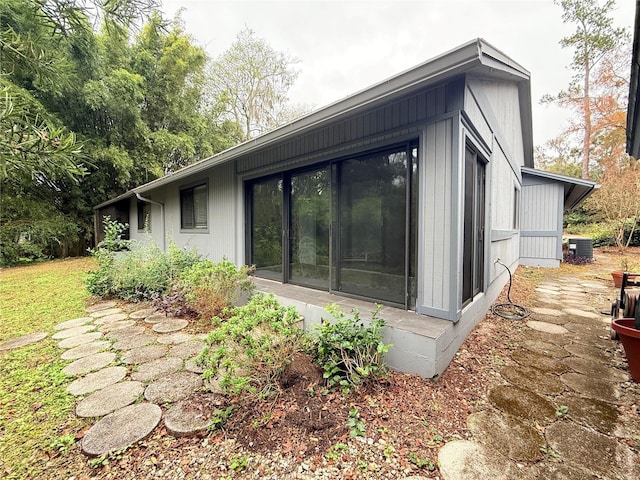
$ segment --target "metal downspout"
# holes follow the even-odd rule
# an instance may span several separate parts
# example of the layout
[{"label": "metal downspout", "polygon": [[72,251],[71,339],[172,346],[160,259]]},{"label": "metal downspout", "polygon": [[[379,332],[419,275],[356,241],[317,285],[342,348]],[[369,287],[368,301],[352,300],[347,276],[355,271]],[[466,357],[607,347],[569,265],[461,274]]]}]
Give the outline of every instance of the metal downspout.
[{"label": "metal downspout", "polygon": [[161,206],[161,223],[162,243],[162,247],[163,251],[166,251],[166,243],[165,220],[165,213],[164,204],[141,196],[139,193],[135,193],[137,199],[143,202]]}]

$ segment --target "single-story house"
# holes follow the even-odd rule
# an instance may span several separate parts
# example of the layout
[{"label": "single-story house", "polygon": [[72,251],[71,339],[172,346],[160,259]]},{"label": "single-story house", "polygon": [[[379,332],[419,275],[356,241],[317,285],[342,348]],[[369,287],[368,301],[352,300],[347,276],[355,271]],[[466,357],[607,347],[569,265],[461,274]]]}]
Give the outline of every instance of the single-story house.
[{"label": "single-story house", "polygon": [[557,266],[561,258],[562,208],[576,205],[592,191],[593,183],[534,170],[530,82],[530,72],[482,39],[477,39],[263,135],[137,188],[96,207],[98,231],[103,213],[129,222],[131,239],[149,239],[164,247],[168,237],[180,246],[193,247],[211,259],[254,265],[259,289],[275,292],[283,302],[295,305],[304,317],[306,327],[327,316],[322,307],[335,302],[348,311],[354,306],[366,314],[377,302],[385,305],[380,314],[387,322],[385,339],[394,345],[387,358],[392,368],[433,378],[444,370],[467,335],[488,310],[509,278],[498,260],[514,269],[521,263]]}]

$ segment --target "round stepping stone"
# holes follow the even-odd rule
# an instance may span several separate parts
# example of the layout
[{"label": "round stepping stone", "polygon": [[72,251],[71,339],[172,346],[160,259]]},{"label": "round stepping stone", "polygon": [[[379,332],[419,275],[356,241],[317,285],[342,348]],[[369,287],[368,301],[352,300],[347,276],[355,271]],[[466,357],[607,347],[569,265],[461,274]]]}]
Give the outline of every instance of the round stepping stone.
[{"label": "round stepping stone", "polygon": [[128,350],[144,346],[148,344],[153,343],[157,341],[157,336],[150,334],[140,334],[118,340],[112,347],[117,350]]},{"label": "round stepping stone", "polygon": [[136,320],[125,320],[123,321],[117,321],[104,324],[100,329],[101,332],[105,333],[110,331],[119,329],[132,327],[136,325]]},{"label": "round stepping stone", "polygon": [[201,394],[176,403],[169,408],[166,413],[164,419],[164,423],[169,433],[177,437],[191,436],[196,435],[205,434],[209,426],[214,410],[224,406],[223,397],[213,394]]},{"label": "round stepping stone", "polygon": [[589,468],[591,472],[597,474],[603,478],[633,478],[626,475],[632,471],[624,468],[617,454],[618,445],[615,439],[587,429],[572,422],[558,422],[546,428],[545,434],[549,445],[566,462],[577,465],[584,465],[585,461],[589,461]]},{"label": "round stepping stone", "polygon": [[102,317],[98,318],[93,322],[97,325],[102,325],[115,322],[126,320],[128,319],[128,315],[124,313],[117,313],[109,315]]},{"label": "round stepping stone", "polygon": [[105,337],[115,341],[121,340],[133,336],[140,335],[148,330],[143,326],[133,326],[120,329],[112,330],[105,334]]},{"label": "round stepping stone", "polygon": [[569,332],[567,329],[559,325],[554,324],[540,321],[529,320],[526,324],[529,328],[540,331],[546,333],[556,335],[561,334],[565,334]]},{"label": "round stepping stone", "polygon": [[562,310],[567,314],[585,318],[587,318],[599,320],[602,316],[598,314],[593,312],[590,312],[575,308],[566,308]]},{"label": "round stepping stone", "polygon": [[543,282],[538,285],[539,288],[542,288],[552,290],[559,290],[564,287],[563,286],[555,283]]},{"label": "round stepping stone", "polygon": [[460,479],[469,480],[501,479],[512,478],[521,478],[521,472],[517,471],[515,464],[511,464],[504,458],[475,442],[468,440],[460,440],[446,443],[438,452],[438,464],[441,477],[446,480],[456,480]]},{"label": "round stepping stone", "polygon": [[143,319],[151,315],[156,311],[155,308],[148,308],[144,309],[141,309],[133,312],[129,314],[129,317],[133,319]]},{"label": "round stepping stone", "polygon": [[168,351],[168,347],[163,345],[150,345],[126,351],[123,353],[122,358],[123,363],[131,365],[134,364],[140,364],[150,362],[166,355]]},{"label": "round stepping stone", "polygon": [[206,369],[197,363],[196,358],[189,358],[185,363],[185,370],[195,373],[200,374],[204,373],[205,370]]},{"label": "round stepping stone", "polygon": [[141,364],[135,372],[131,373],[131,378],[136,381],[147,382],[160,378],[178,371],[183,365],[183,361],[181,358],[171,357],[164,357]]},{"label": "round stepping stone", "polygon": [[113,362],[116,358],[116,354],[112,352],[100,352],[80,358],[68,365],[63,369],[63,373],[71,376],[80,375],[104,368]]},{"label": "round stepping stone", "polygon": [[620,404],[624,403],[621,399],[621,391],[617,388],[615,384],[610,381],[597,379],[590,376],[571,372],[560,376],[561,381],[570,388],[584,396],[605,402],[615,404]]},{"label": "round stepping stone", "polygon": [[25,335],[4,341],[5,342],[0,343],[0,351],[10,350],[35,343],[40,341],[47,337],[49,333],[43,332],[38,332],[26,335]]},{"label": "round stepping stone", "polygon": [[99,456],[113,451],[120,450],[146,437],[159,424],[162,414],[162,409],[157,405],[146,403],[141,403],[127,406],[108,415],[103,418],[85,433],[81,445],[82,451],[89,456]]},{"label": "round stepping stone", "polygon": [[168,319],[158,323],[154,324],[153,330],[158,333],[168,333],[175,332],[181,330],[187,326],[189,322],[184,319],[175,318],[171,319]]},{"label": "round stepping stone", "polygon": [[166,403],[171,403],[182,400],[192,394],[202,386],[203,381],[201,376],[192,372],[182,371],[170,375],[161,379],[157,380],[148,386],[145,390],[144,396],[148,401],[161,404]]},{"label": "round stepping stone", "polygon": [[507,413],[528,420],[535,421],[539,423],[548,423],[554,420],[556,409],[545,399],[541,396],[530,391],[519,387],[507,385],[501,385],[493,388],[489,393],[489,400],[497,407]]},{"label": "round stepping stone", "polygon": [[170,344],[177,344],[181,343],[186,342],[195,338],[194,335],[182,332],[174,332],[176,333],[171,333],[160,336],[158,340],[158,343],[169,345]]},{"label": "round stepping stone", "polygon": [[191,341],[183,343],[171,347],[168,355],[181,358],[188,358],[196,356],[201,353],[205,346],[204,342],[200,341]]},{"label": "round stepping stone", "polygon": [[578,372],[600,380],[618,382],[620,383],[629,381],[629,377],[628,373],[613,367],[609,367],[600,363],[580,357],[572,357],[564,360],[568,367]]},{"label": "round stepping stone", "polygon": [[93,322],[94,318],[92,317],[81,317],[79,318],[71,319],[56,325],[52,328],[57,331],[77,327]]},{"label": "round stepping stone", "polygon": [[509,415],[501,415],[488,411],[483,411],[470,415],[467,419],[467,424],[474,437],[474,440],[479,440],[485,447],[498,452],[513,460],[522,461],[536,461],[544,457],[539,446],[544,443],[544,439],[536,429]]},{"label": "round stepping stone", "polygon": [[546,295],[561,295],[561,293],[559,290],[555,290],[542,288],[536,288],[535,290],[540,293],[542,293]]},{"label": "round stepping stone", "polygon": [[534,307],[533,309],[532,307],[532,312],[537,313],[542,315],[553,316],[559,317],[564,315],[562,311],[555,309],[548,308],[542,307]]},{"label": "round stepping stone", "polygon": [[59,331],[50,338],[57,339],[64,339],[69,338],[89,332],[96,329],[95,325],[83,325],[76,327]]},{"label": "round stepping stone", "polygon": [[118,303],[115,301],[103,301],[87,307],[85,310],[89,314],[97,312],[103,310],[111,309],[115,307]]},{"label": "round stepping stone", "polygon": [[522,351],[516,351],[511,354],[512,359],[522,366],[533,366],[539,370],[546,372],[558,374],[566,372],[568,368],[562,359],[554,358],[554,357],[532,352],[527,350]]},{"label": "round stepping stone", "polygon": [[507,381],[514,385],[533,390],[537,393],[545,395],[556,395],[564,392],[565,386],[558,377],[548,372],[544,372],[535,368],[527,366],[510,367],[512,366],[501,369],[500,373]]},{"label": "round stepping stone", "polygon": [[110,347],[110,342],[104,341],[96,341],[84,344],[83,344],[65,351],[61,356],[62,359],[67,360],[73,360],[81,358],[97,353]]},{"label": "round stepping stone", "polygon": [[74,381],[67,387],[67,391],[74,396],[80,396],[101,389],[118,382],[124,378],[127,372],[125,367],[118,366],[116,367],[109,367],[87,375]]},{"label": "round stepping stone", "polygon": [[122,309],[120,308],[109,308],[107,309],[103,309],[89,313],[90,316],[94,318],[98,318],[116,314],[118,314],[122,313]]},{"label": "round stepping stone", "polygon": [[586,291],[593,290],[606,290],[609,288],[608,287],[596,282],[581,282],[579,285],[586,288],[588,290]]},{"label": "round stepping stone", "polygon": [[160,313],[156,313],[146,317],[144,321],[148,323],[152,324],[159,323],[175,317],[164,315],[166,314]]},{"label": "round stepping stone", "polygon": [[567,395],[557,400],[559,404],[568,406],[568,416],[574,421],[588,427],[608,435],[614,434],[620,414],[619,410],[605,402],[576,395]]},{"label": "round stepping stone", "polygon": [[545,342],[540,340],[535,340],[531,339],[529,340],[523,340],[522,346],[528,350],[545,356],[546,357],[550,357],[561,358],[566,357],[570,354],[562,347],[549,342]]},{"label": "round stepping stone", "polygon": [[114,384],[95,392],[81,400],[76,406],[76,415],[83,418],[90,417],[101,417],[133,403],[143,395],[144,387],[141,382],[133,381],[125,381]]},{"label": "round stepping stone", "polygon": [[64,349],[68,349],[80,345],[92,342],[102,337],[102,333],[98,332],[89,332],[91,333],[86,333],[65,339],[58,343],[58,347]]},{"label": "round stepping stone", "polygon": [[573,355],[578,356],[582,358],[596,362],[608,362],[613,356],[612,352],[607,352],[605,349],[590,345],[575,344],[571,344],[564,347],[567,351]]}]

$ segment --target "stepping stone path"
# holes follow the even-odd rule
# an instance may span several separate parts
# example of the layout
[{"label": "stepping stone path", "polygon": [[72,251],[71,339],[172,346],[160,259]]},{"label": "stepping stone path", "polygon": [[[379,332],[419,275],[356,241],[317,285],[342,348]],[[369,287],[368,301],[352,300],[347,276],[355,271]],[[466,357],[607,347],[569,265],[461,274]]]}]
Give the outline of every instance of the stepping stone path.
[{"label": "stepping stone path", "polygon": [[[204,343],[191,334],[180,331],[189,325],[187,320],[155,314],[153,309],[140,309],[128,315],[114,302],[101,302],[87,308],[88,316],[67,320],[56,325],[52,337],[64,351],[60,357],[71,362],[62,371],[72,377],[66,391],[79,398],[76,407],[76,416],[99,419],[84,435],[80,446],[87,456],[98,456],[127,447],[149,435],[156,427],[164,415],[167,431],[176,436],[197,435],[207,431],[214,410],[211,405],[223,405],[218,396],[201,392],[203,385],[201,370],[192,360],[204,347]],[[46,338],[48,333],[41,333],[10,340],[0,345],[0,349],[16,348]]]},{"label": "stepping stone path", "polygon": [[627,410],[634,411],[638,391],[630,381],[621,346],[609,338],[610,317],[595,313],[608,308],[601,302],[617,296],[617,289],[594,281],[582,282],[573,274],[540,283],[532,299],[531,315],[523,324],[524,331],[511,355],[512,362],[501,369],[500,375],[507,384],[494,386],[487,391],[488,409],[469,415],[467,422],[472,437],[468,440],[450,442],[440,449],[438,459],[442,480],[501,478],[538,479],[605,479],[640,478],[640,465],[637,452],[631,449],[628,439],[640,432],[640,421],[635,413],[628,415]]}]

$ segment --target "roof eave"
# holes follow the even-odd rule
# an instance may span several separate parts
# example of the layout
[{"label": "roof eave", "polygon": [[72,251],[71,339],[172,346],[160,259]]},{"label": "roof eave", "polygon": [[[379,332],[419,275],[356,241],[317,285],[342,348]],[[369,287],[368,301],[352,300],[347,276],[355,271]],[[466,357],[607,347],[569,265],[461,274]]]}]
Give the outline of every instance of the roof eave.
[{"label": "roof eave", "polygon": [[[578,206],[600,187],[596,182],[545,171],[535,169],[522,166],[521,171],[523,175],[529,175],[555,181],[563,184],[565,193],[564,198],[564,209],[571,210]],[[568,195],[573,193],[574,191],[576,195]]]}]

